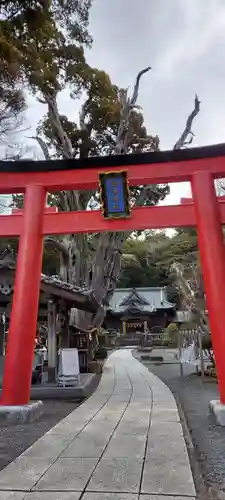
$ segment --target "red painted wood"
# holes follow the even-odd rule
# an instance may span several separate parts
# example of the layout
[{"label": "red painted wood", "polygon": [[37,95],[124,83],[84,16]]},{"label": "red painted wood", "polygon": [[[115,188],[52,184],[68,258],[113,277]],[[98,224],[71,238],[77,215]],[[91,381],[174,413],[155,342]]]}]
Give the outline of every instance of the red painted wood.
[{"label": "red painted wood", "polygon": [[[215,158],[207,158],[196,160],[191,160],[150,164],[130,165],[125,168],[121,165],[120,167],[114,167],[113,171],[127,170],[130,185],[143,185],[172,182],[181,182],[190,181],[193,174],[197,171],[204,171],[212,173],[217,178],[224,176],[225,170],[225,156]],[[102,172],[112,171],[113,168],[95,169],[43,172],[15,173],[0,172],[0,193],[21,193],[25,191],[25,187],[30,183],[43,185],[49,191],[71,190],[74,189],[96,189],[99,185],[99,173]]]},{"label": "red painted wood", "polygon": [[[195,226],[196,224],[193,202],[189,203],[185,202],[185,204],[172,206],[142,207],[132,209],[132,214],[129,219],[107,220],[104,219],[101,211],[44,213],[43,235],[65,234],[76,233],[112,231],[123,231],[126,227],[128,231],[133,230],[174,228]],[[0,237],[18,236],[21,234],[23,219],[21,212],[20,214],[8,215],[0,216]],[[221,224],[225,224],[225,200],[219,200],[219,206],[220,220]]]},{"label": "red painted wood", "polygon": [[[50,206],[52,207],[45,207],[44,212],[45,213],[54,213],[58,212],[58,207],[54,206]],[[12,208],[12,215],[23,215],[24,212],[23,209]]]},{"label": "red painted wood", "polygon": [[220,220],[219,206],[216,195],[212,176],[206,172],[199,172],[193,177],[192,184],[192,190],[195,209],[198,233],[198,239],[207,303],[213,343],[220,394],[220,399],[221,403],[225,404],[225,365],[224,361],[225,345],[224,325],[225,315],[225,255],[224,240]]},{"label": "red painted wood", "polygon": [[142,230],[147,229],[170,228],[174,228],[182,226],[191,226],[195,224],[195,220],[193,204],[189,206],[168,206],[144,207],[134,208],[130,218],[109,220],[105,219],[100,211],[72,212],[61,212],[57,214],[49,214],[44,216],[44,234],[59,234],[82,233],[91,233],[109,231],[122,231],[126,228],[127,232],[137,229]]},{"label": "red painted wood", "polygon": [[[180,199],[180,204],[189,204],[193,203],[193,198],[189,197],[185,198],[187,197],[184,197]],[[220,203],[225,201],[225,196],[219,196],[218,198],[217,196],[217,201]]]},{"label": "red painted wood", "polygon": [[15,215],[1,215],[0,218],[0,237],[15,237],[20,235],[22,230],[23,220],[23,216],[22,218],[21,214]]},{"label": "red painted wood", "polygon": [[[43,215],[46,197],[46,193],[43,187],[38,185],[30,185],[26,192],[25,201],[24,215],[21,219],[22,224],[18,255],[17,260],[17,266],[9,333],[7,343],[7,352],[5,361],[2,394],[1,405],[23,405],[28,403],[30,399],[30,389],[35,340],[39,298],[40,279],[42,264],[42,256],[43,240],[42,235]],[[12,216],[17,222],[20,216]]]}]

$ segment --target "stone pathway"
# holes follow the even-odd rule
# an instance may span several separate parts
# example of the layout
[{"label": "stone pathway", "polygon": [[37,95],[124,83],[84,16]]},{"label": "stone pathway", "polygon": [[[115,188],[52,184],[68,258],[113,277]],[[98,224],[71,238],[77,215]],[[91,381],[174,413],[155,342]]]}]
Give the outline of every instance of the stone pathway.
[{"label": "stone pathway", "polygon": [[13,462],[0,472],[0,500],[174,500],[193,500],[196,494],[178,411],[174,398],[168,387],[136,360],[132,356],[130,351],[116,351],[107,361],[101,381],[96,391],[88,400],[49,431]]}]

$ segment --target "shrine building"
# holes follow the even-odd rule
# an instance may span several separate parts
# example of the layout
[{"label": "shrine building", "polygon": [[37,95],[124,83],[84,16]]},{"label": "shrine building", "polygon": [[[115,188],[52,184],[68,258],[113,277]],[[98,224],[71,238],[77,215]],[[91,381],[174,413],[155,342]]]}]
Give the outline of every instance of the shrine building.
[{"label": "shrine building", "polygon": [[156,329],[162,329],[175,319],[176,313],[176,305],[168,301],[167,296],[167,291],[165,287],[147,287],[145,288],[119,288],[115,290],[111,300],[109,306],[104,323],[104,327],[108,330],[119,330],[125,337],[130,339],[135,338],[136,334],[154,331]]}]

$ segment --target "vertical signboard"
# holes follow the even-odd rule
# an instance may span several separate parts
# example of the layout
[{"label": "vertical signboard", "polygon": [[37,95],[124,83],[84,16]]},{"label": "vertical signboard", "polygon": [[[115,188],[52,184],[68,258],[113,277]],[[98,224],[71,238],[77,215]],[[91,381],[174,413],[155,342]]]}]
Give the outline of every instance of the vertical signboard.
[{"label": "vertical signboard", "polygon": [[125,171],[120,172],[100,173],[100,190],[101,200],[102,206],[103,216],[108,219],[123,218],[129,217],[130,215],[129,189],[128,187],[127,172]]}]

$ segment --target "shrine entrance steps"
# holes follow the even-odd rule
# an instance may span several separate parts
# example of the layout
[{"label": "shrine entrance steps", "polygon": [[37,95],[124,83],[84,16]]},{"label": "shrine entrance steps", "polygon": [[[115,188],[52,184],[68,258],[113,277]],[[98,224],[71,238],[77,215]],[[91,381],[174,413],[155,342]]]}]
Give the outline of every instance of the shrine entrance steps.
[{"label": "shrine entrance steps", "polygon": [[195,498],[196,493],[178,410],[172,394],[166,385],[137,361],[129,350],[121,350],[113,353],[106,362],[101,381],[95,393],[78,408],[49,431],[6,468],[0,472],[0,500],[81,500],[165,500],[175,498],[190,500]]}]

